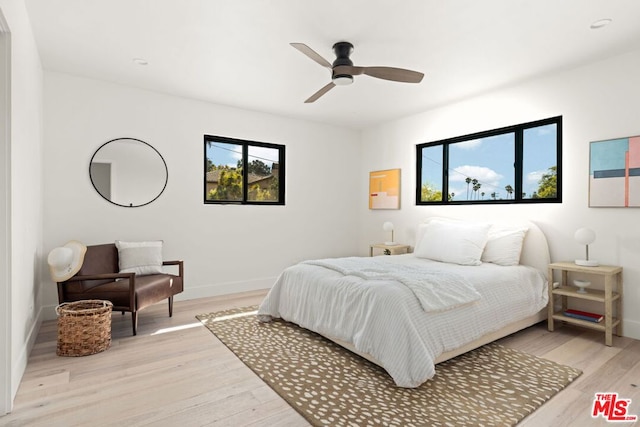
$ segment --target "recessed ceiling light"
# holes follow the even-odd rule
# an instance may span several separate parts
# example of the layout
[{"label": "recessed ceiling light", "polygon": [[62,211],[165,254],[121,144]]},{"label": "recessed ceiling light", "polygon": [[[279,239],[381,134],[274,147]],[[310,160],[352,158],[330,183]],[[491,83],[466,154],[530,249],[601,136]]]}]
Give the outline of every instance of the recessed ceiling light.
[{"label": "recessed ceiling light", "polygon": [[612,19],[608,18],[604,18],[606,19],[601,19],[594,22],[590,25],[590,28],[593,29],[599,29],[606,26],[612,22]]},{"label": "recessed ceiling light", "polygon": [[134,58],[132,61],[136,64],[141,66],[148,65],[148,61],[142,58]]}]

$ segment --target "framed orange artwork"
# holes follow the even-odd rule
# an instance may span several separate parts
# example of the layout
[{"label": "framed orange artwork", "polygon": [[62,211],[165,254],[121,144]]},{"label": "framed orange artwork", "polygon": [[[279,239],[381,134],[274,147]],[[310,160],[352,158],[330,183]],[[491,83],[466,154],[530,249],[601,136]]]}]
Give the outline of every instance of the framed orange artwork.
[{"label": "framed orange artwork", "polygon": [[370,172],[369,187],[369,209],[400,209],[400,169],[383,170]]}]

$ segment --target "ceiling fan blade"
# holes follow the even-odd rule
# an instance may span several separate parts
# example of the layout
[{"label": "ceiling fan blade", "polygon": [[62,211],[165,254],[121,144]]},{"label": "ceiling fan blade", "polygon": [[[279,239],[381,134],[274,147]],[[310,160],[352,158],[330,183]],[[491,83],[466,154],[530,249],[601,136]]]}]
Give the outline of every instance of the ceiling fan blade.
[{"label": "ceiling fan blade", "polygon": [[352,75],[362,75],[367,67],[363,67],[343,65],[339,65],[334,67],[333,68],[333,73],[337,75],[343,74]]},{"label": "ceiling fan blade", "polygon": [[327,68],[331,68],[333,66],[329,62],[309,47],[302,43],[290,43],[290,45],[297,49],[304,54],[322,66]]},{"label": "ceiling fan blade", "polygon": [[319,90],[306,100],[305,99],[305,103],[312,103],[314,102],[323,95],[334,87],[337,86],[332,82],[329,83]]},{"label": "ceiling fan blade", "polygon": [[382,79],[400,82],[413,83],[418,83],[424,78],[424,74],[419,72],[405,69],[390,67],[379,67],[375,66],[373,67],[353,67],[355,68],[363,68],[363,74]]}]

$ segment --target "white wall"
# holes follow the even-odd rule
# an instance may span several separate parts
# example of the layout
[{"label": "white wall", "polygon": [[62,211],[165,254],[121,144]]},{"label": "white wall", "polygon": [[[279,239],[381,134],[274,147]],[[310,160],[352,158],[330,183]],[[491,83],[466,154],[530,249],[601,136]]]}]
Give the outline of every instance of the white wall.
[{"label": "white wall", "polygon": [[[640,210],[631,208],[588,208],[589,141],[640,135],[640,116],[637,109],[640,96],[640,52],[634,52],[597,63],[519,85],[368,129],[363,134],[361,186],[359,207],[366,206],[367,173],[372,170],[402,168],[402,209],[398,211],[370,211],[361,207],[362,230],[360,246],[385,239],[381,223],[390,219],[396,227],[395,241],[415,245],[415,226],[424,217],[438,215],[489,220],[516,216],[530,219],[539,224],[549,239],[552,261],[571,260],[583,255],[584,248],[577,245],[572,237],[576,229],[584,226],[596,230],[598,240],[590,246],[590,256],[602,263],[624,266],[624,335],[640,339],[640,312],[636,308],[640,303],[640,228],[638,224]],[[415,205],[416,144],[557,116],[563,115],[563,204],[472,206],[439,206],[427,207]]]},{"label": "white wall", "polygon": [[9,347],[1,349],[10,353],[10,376],[8,380],[11,391],[11,397],[15,396],[27,362],[28,355],[37,334],[41,319],[39,309],[41,305],[40,268],[42,261],[41,239],[42,231],[42,70],[37,50],[23,0],[0,0],[0,8],[8,24],[11,40],[10,129],[10,156],[11,160],[9,212],[10,264],[10,283],[4,283],[0,286],[8,286],[11,302],[11,323]]},{"label": "white wall", "polygon": [[[302,259],[327,256],[352,255],[357,251],[357,202],[353,197],[359,189],[357,160],[361,153],[359,132],[174,97],[54,72],[45,72],[45,135],[44,248],[47,252],[71,239],[77,239],[88,245],[123,240],[164,239],[164,259],[183,259],[185,263],[185,292],[179,298],[189,298],[270,287],[282,269]],[[204,205],[203,200],[204,134],[217,135],[286,145],[286,206]],[[95,150],[104,142],[119,137],[138,138],[154,146],[164,157],[168,167],[168,182],[165,192],[150,205],[137,208],[122,208],[109,203],[96,193],[89,179],[89,161]],[[49,315],[57,301],[55,286],[48,276],[43,278]]]}]

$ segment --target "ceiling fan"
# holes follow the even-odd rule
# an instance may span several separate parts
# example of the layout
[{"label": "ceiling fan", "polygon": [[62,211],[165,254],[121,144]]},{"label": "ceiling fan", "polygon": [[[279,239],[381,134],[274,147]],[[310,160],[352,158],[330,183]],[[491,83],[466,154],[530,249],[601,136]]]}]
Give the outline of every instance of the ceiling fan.
[{"label": "ceiling fan", "polygon": [[332,64],[306,45],[302,43],[289,43],[295,48],[322,66],[332,70],[332,81],[323,87],[306,100],[305,103],[312,103],[337,85],[348,85],[353,83],[353,76],[363,74],[382,79],[400,82],[413,83],[419,83],[425,74],[419,72],[400,68],[377,66],[364,67],[358,66],[354,66],[349,57],[353,50],[353,46],[350,42],[343,42],[334,43],[333,48],[336,58]]}]

